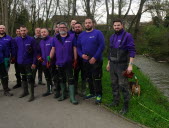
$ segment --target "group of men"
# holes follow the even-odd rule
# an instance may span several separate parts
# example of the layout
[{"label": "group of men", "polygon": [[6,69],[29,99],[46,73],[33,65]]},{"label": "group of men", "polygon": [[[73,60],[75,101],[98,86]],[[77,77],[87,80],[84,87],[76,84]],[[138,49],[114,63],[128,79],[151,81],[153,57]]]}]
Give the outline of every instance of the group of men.
[{"label": "group of men", "polygon": [[[54,97],[59,99],[57,101],[62,101],[67,98],[67,94],[69,94],[70,102],[73,104],[79,104],[75,97],[75,95],[77,92],[86,99],[95,98],[95,103],[101,103],[102,99],[102,71],[103,59],[102,54],[104,50],[105,46],[104,36],[100,30],[94,29],[94,23],[92,19],[86,18],[84,23],[85,31],[83,29],[82,24],[73,19],[71,22],[71,28],[69,31],[67,23],[63,22],[58,23],[55,28],[55,35],[52,37],[49,36],[49,31],[45,28],[35,28],[35,38],[29,36],[27,28],[24,26],[20,26],[20,28],[16,30],[17,36],[13,39],[5,34],[5,26],[0,24],[0,70],[1,68],[0,76],[4,91],[4,95],[9,96],[13,96],[8,87],[8,71],[10,63],[15,64],[16,75],[17,79],[17,84],[14,88],[20,87],[22,84],[23,91],[19,98],[25,97],[30,94],[29,102],[34,100],[34,93],[35,79],[37,68],[41,74],[43,70],[45,77],[47,86],[47,90],[42,96],[47,96],[51,94],[52,87],[55,87],[54,92]],[[108,106],[118,106],[120,101],[120,96],[119,92],[122,90],[124,98],[124,106],[122,110],[122,114],[125,114],[128,110],[129,101],[130,97],[129,91],[128,82],[126,77],[122,75],[123,70],[124,72],[126,69],[129,74],[132,70],[133,59],[135,55],[135,49],[134,42],[130,33],[125,32],[123,28],[123,24],[121,20],[115,20],[113,23],[113,27],[116,33],[112,35],[110,39],[110,53],[107,66],[107,70],[110,71],[111,78],[112,82],[113,94],[113,102]],[[81,76],[82,82],[81,87],[79,87],[78,80],[79,73],[81,70]],[[90,93],[86,94],[86,82],[88,82],[89,88],[89,92]],[[42,84],[42,76],[40,74],[38,84]]]}]

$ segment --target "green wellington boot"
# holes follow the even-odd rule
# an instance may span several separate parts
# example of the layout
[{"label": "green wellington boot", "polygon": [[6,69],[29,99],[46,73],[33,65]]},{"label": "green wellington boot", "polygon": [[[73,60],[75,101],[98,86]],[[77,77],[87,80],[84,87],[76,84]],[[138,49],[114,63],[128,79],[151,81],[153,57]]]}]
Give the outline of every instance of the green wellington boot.
[{"label": "green wellington boot", "polygon": [[32,82],[30,85],[29,83],[30,94],[31,94],[29,99],[28,102],[30,102],[34,100],[35,99],[34,96],[34,84]]},{"label": "green wellington boot", "polygon": [[78,102],[75,98],[75,89],[74,85],[69,85],[69,89],[70,101],[71,103],[76,105],[77,103],[78,105]]},{"label": "green wellington boot", "polygon": [[61,91],[61,95],[58,100],[59,101],[64,101],[62,100],[66,99],[66,93],[65,95],[66,88],[66,84],[62,83],[60,83]]}]

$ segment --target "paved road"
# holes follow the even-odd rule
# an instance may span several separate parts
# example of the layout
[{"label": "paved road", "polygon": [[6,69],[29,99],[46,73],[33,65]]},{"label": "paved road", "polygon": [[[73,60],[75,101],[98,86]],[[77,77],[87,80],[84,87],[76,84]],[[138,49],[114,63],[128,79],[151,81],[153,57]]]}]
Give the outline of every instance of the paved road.
[{"label": "paved road", "polygon": [[[30,103],[28,102],[27,101],[29,97],[22,98],[22,99],[18,98],[21,92],[21,87],[20,89],[12,90],[15,96],[11,97],[6,97],[2,95],[2,91],[0,91],[0,128],[138,128],[140,127],[112,113],[100,106],[94,104],[93,101],[85,101],[81,99],[78,97],[80,104],[75,106],[70,103],[68,99],[64,101],[60,102],[53,98],[53,95],[46,97],[41,97],[41,95],[45,90],[45,86],[39,86],[35,88],[35,92],[36,100]],[[13,66],[10,70],[10,87],[12,87],[15,83],[15,79],[14,75]]]}]

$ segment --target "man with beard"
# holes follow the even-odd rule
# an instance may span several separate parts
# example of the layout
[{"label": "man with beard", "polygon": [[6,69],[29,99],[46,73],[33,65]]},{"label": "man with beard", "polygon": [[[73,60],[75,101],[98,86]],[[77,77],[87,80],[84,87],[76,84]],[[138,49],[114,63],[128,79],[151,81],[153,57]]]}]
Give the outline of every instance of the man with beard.
[{"label": "man with beard", "polygon": [[96,96],[95,104],[101,103],[102,93],[102,85],[101,81],[102,75],[102,66],[103,62],[102,57],[102,53],[104,49],[105,46],[104,41],[104,37],[101,31],[97,30],[93,28],[94,24],[93,25],[93,20],[89,18],[88,17],[85,21],[85,27],[86,31],[83,32],[79,35],[78,40],[77,46],[78,48],[78,54],[83,60],[83,66],[85,74],[85,78],[87,78],[89,85],[90,93],[84,97],[86,98],[84,99],[88,99]]},{"label": "man with beard", "polygon": [[21,72],[22,82],[23,92],[20,96],[21,99],[29,94],[28,87],[29,85],[30,92],[31,94],[29,99],[28,102],[30,102],[34,100],[34,82],[32,73],[32,69],[35,69],[36,67],[36,55],[37,47],[34,38],[31,37],[27,35],[28,31],[26,27],[25,26],[21,26],[20,28],[21,36],[15,39],[16,47],[16,54],[17,62],[19,65],[20,70]]},{"label": "man with beard", "polygon": [[8,87],[8,73],[7,73],[9,68],[9,64],[10,56],[11,46],[12,38],[10,36],[6,35],[5,31],[5,27],[4,25],[0,25],[0,77],[4,92],[4,95],[6,96],[10,96],[14,95],[9,92],[11,90]]},{"label": "man with beard", "polygon": [[[82,58],[79,56],[78,55],[77,61],[77,65],[74,70],[74,74],[75,86],[75,92],[77,92],[78,88],[80,89],[80,93],[79,94],[80,96],[84,96],[85,94],[86,85],[86,81],[84,76],[84,72],[82,66],[83,68],[82,63]],[[82,33],[83,28],[81,23],[77,22],[76,22],[74,26],[75,35],[76,41],[77,42],[79,34]],[[78,87],[78,83],[79,73],[81,70],[81,75],[82,83],[81,81],[81,86],[82,87]]]},{"label": "man with beard", "polygon": [[52,80],[51,71],[54,66],[54,64],[50,59],[49,61],[50,53],[50,52],[52,48],[53,38],[49,36],[49,33],[47,29],[46,28],[42,28],[41,30],[41,34],[42,40],[40,42],[40,48],[39,50],[37,59],[42,63],[42,68],[45,75],[45,77],[47,84],[47,89],[46,93],[45,93],[41,96],[47,96],[51,94],[52,86]]},{"label": "man with beard", "polygon": [[[38,84],[41,85],[45,85],[42,81],[42,66],[41,62],[38,62],[36,67],[33,71],[33,75],[34,83],[35,83],[36,77],[36,73],[38,70]],[[37,27],[39,28],[35,28],[35,35],[34,38],[37,46],[38,48],[41,40],[42,40],[41,35],[41,28]]]},{"label": "man with beard", "polygon": [[59,25],[59,34],[54,38],[53,45],[50,55],[50,56],[52,59],[55,54],[56,58],[56,63],[55,63],[58,68],[59,78],[59,82],[61,89],[61,95],[58,100],[61,101],[63,101],[66,97],[65,93],[66,89],[66,82],[68,82],[69,93],[70,97],[70,102],[73,104],[78,104],[78,103],[75,98],[74,81],[73,75],[72,64],[73,62],[77,62],[77,51],[75,46],[76,40],[75,42],[74,34],[69,34],[68,31],[67,25],[65,22],[61,22]]},{"label": "man with beard", "polygon": [[[15,89],[21,87],[21,80],[20,71],[17,61],[15,60],[17,60],[15,57],[14,64],[15,70],[15,74],[17,81],[17,83],[14,87],[13,85],[13,89]],[[20,37],[20,30],[18,27],[16,30],[16,37],[14,39],[18,37]]]},{"label": "man with beard", "polygon": [[107,70],[110,71],[111,81],[112,81],[113,97],[113,102],[107,106],[115,107],[119,105],[120,99],[120,89],[122,92],[124,100],[124,104],[122,109],[119,113],[124,114],[128,112],[128,108],[130,97],[129,86],[127,77],[124,76],[123,73],[125,71],[128,73],[126,74],[130,74],[132,70],[133,60],[135,56],[136,53],[135,48],[134,41],[131,34],[126,32],[123,28],[123,24],[121,20],[120,19],[116,19],[118,20],[113,21],[113,27],[115,31],[115,35],[114,33],[110,38],[110,53],[109,60],[107,66]]},{"label": "man with beard", "polygon": [[74,20],[71,20],[70,27],[71,25],[71,29],[69,30],[69,34],[71,34],[75,33],[74,27],[76,22],[78,21]]}]

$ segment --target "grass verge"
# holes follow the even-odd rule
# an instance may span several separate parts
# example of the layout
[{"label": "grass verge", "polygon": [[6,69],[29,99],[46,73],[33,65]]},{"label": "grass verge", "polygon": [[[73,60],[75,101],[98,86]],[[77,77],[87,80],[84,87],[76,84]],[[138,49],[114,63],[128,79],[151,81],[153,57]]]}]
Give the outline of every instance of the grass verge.
[{"label": "grass verge", "polygon": [[[140,97],[136,96],[132,96],[130,101],[129,112],[125,115],[124,116],[134,121],[149,127],[154,128],[169,128],[169,102],[168,102],[166,97],[154,86],[153,85],[149,78],[145,75],[135,66],[134,65],[134,70],[133,70],[136,76],[138,77],[139,83],[141,86],[141,95]],[[102,100],[103,104],[107,104],[112,102],[112,91],[109,72],[106,71],[106,67],[107,61],[108,60],[104,59],[103,70],[103,76],[102,80],[103,88],[103,96]],[[121,102],[120,106],[115,108],[109,108],[116,112],[118,112],[121,110],[123,102]]]}]

